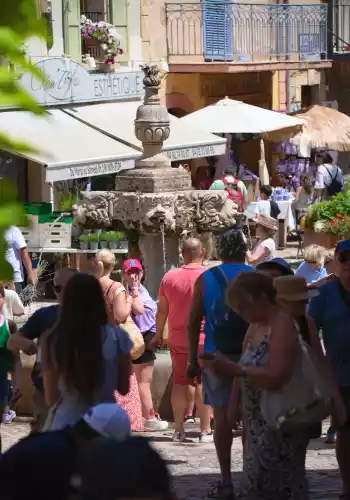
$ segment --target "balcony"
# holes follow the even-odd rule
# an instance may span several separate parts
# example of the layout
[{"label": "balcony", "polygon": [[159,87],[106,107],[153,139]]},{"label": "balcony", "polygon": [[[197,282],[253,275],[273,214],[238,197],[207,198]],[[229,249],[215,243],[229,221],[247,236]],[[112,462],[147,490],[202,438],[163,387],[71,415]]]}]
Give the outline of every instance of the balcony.
[{"label": "balcony", "polygon": [[346,55],[350,56],[350,1],[338,0],[333,1],[331,16],[332,14],[332,22],[329,24],[332,28],[332,43],[333,53],[337,55]]},{"label": "balcony", "polygon": [[167,36],[169,63],[174,65],[220,63],[243,63],[247,64],[299,62],[324,61],[327,57],[327,5],[291,5],[281,4],[277,5],[249,4],[204,0],[200,3],[166,3]]}]

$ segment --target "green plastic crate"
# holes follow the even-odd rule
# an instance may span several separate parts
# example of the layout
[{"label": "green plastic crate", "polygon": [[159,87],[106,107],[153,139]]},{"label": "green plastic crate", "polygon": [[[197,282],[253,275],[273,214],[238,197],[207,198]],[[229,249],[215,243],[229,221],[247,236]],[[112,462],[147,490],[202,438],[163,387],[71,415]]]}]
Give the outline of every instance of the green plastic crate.
[{"label": "green plastic crate", "polygon": [[52,204],[47,202],[27,202],[29,203],[24,203],[24,209],[26,214],[31,215],[40,215],[51,214],[52,212]]},{"label": "green plastic crate", "polygon": [[50,224],[55,222],[59,223],[63,223],[72,224],[73,219],[72,217],[66,218],[59,218],[61,214],[61,212],[52,212],[54,213],[43,215],[39,215],[39,224]]}]

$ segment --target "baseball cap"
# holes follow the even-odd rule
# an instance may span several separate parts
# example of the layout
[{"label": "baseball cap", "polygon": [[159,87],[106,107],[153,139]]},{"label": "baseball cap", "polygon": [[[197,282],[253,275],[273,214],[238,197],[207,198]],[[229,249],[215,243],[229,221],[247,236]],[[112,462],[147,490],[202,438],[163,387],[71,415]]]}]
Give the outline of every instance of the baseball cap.
[{"label": "baseball cap", "polygon": [[290,275],[294,275],[294,273],[287,261],[281,258],[276,257],[268,261],[263,262],[255,267],[258,270],[262,270],[271,267],[277,268],[282,272],[284,276]]},{"label": "baseball cap", "polygon": [[337,243],[335,253],[348,252],[350,252],[350,240],[342,240]]},{"label": "baseball cap", "polygon": [[115,403],[103,403],[92,408],[83,416],[83,420],[94,430],[101,435],[107,437],[111,437],[119,441],[126,439],[130,435],[131,429],[129,418],[125,410],[119,405]]},{"label": "baseball cap", "polygon": [[135,259],[129,259],[123,262],[123,272],[126,273],[131,272],[129,271],[133,270],[143,271],[143,268],[139,260]]}]

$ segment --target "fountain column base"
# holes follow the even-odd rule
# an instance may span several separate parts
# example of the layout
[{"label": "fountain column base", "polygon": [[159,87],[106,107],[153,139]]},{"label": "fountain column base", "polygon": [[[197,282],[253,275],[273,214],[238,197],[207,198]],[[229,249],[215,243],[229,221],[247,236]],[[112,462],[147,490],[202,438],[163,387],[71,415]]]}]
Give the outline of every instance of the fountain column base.
[{"label": "fountain column base", "polygon": [[160,284],[165,272],[169,270],[173,267],[179,267],[179,239],[175,236],[164,237],[164,249],[162,237],[160,234],[140,234],[139,241],[139,245],[145,270],[145,285],[153,299],[157,300]]}]

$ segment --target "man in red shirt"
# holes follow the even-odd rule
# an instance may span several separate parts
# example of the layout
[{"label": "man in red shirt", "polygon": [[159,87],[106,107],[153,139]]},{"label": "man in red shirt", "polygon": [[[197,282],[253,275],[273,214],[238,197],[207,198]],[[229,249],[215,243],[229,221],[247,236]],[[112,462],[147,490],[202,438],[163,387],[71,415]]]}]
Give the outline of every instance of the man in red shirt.
[{"label": "man in red shirt", "polygon": [[[184,264],[181,268],[171,270],[165,274],[161,283],[159,293],[159,301],[156,322],[156,335],[154,339],[154,344],[161,344],[163,340],[163,334],[166,322],[168,319],[168,346],[170,350],[173,368],[173,389],[171,398],[175,422],[175,432],[173,438],[174,442],[181,442],[185,440],[184,421],[188,404],[188,381],[185,376],[188,361],[187,330],[187,323],[194,285],[198,277],[206,269],[202,266],[203,250],[200,240],[192,237],[183,242],[182,251]],[[200,424],[201,430],[200,441],[208,442],[213,440],[213,434],[210,427],[210,407],[203,404],[201,384],[199,380],[196,389],[196,407],[200,417]],[[204,343],[204,336],[202,331],[199,345],[202,350]]]}]

